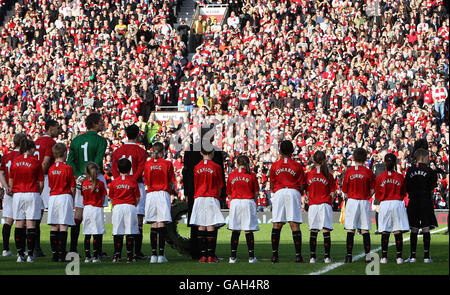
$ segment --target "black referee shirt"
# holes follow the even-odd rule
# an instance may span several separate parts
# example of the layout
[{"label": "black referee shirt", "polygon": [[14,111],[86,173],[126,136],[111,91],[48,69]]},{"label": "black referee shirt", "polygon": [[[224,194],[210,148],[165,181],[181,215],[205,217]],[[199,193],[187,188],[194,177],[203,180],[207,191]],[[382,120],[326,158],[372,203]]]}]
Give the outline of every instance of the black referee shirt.
[{"label": "black referee shirt", "polygon": [[433,170],[427,165],[422,163],[418,163],[408,168],[405,178],[407,191],[409,196],[410,200],[421,198],[431,199],[433,192],[434,188],[437,187],[437,173]]}]

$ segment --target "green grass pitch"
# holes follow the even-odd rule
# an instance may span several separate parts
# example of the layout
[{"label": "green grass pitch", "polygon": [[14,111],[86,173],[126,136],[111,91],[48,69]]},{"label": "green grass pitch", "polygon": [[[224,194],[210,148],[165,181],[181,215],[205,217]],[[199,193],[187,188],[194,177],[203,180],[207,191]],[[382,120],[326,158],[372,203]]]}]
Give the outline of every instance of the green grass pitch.
[{"label": "green grass pitch", "polygon": [[[332,243],[331,250],[332,264],[323,264],[323,235],[319,233],[317,244],[317,264],[309,264],[309,233],[307,224],[302,224],[301,228],[303,237],[302,250],[306,263],[299,264],[294,262],[295,252],[290,228],[287,224],[283,227],[279,249],[280,263],[274,265],[270,261],[272,249],[270,239],[272,224],[260,224],[260,231],[255,233],[255,254],[260,262],[255,264],[248,264],[248,256],[244,233],[241,233],[238,251],[239,262],[235,264],[228,264],[231,232],[224,227],[218,232],[217,255],[224,258],[223,262],[215,264],[202,264],[173,250],[170,246],[166,244],[166,253],[169,263],[163,264],[150,264],[148,260],[141,260],[135,263],[129,264],[125,262],[111,263],[112,258],[104,258],[100,264],[84,263],[84,253],[80,257],[80,275],[87,275],[306,275],[315,273],[326,275],[364,275],[366,267],[364,259],[360,259],[350,264],[342,264],[346,253],[345,245],[346,233],[342,224],[335,224],[331,235]],[[449,275],[449,236],[443,234],[445,226],[440,226],[431,237],[431,255],[433,262],[429,264],[423,264],[423,247],[422,238],[418,239],[417,256],[417,263],[395,264],[395,246],[389,246],[389,263],[380,265],[380,275]],[[13,257],[0,257],[0,275],[65,275],[66,263],[50,262],[49,226],[44,224],[41,227],[41,246],[47,256],[37,258],[35,263],[17,263],[13,237],[14,233],[14,226],[11,232],[11,249],[13,253]],[[112,226],[108,223],[107,232],[104,236],[103,248],[111,257],[113,252],[112,235],[111,237]],[[146,255],[150,255],[149,231],[150,225],[144,225],[144,233],[143,250]],[[362,235],[355,235],[354,256],[363,253]],[[380,247],[381,236],[373,234],[373,229],[371,234],[372,250]],[[409,240],[404,242],[403,258],[408,258],[410,247]],[[178,227],[181,235],[188,236],[189,229],[181,223]],[[82,253],[83,247],[83,235],[80,234],[78,250]],[[409,233],[405,233],[404,240],[409,238]],[[328,272],[323,269],[333,266]],[[395,239],[391,234],[390,243]],[[126,257],[125,248],[122,257]]]}]

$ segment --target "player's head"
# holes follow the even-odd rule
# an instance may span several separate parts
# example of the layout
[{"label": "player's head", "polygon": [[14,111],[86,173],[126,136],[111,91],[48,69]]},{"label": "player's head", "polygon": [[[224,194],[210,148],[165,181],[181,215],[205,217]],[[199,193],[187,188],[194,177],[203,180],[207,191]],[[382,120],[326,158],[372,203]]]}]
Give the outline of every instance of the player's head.
[{"label": "player's head", "polygon": [[365,163],[365,162],[367,159],[367,153],[365,149],[363,148],[356,148],[353,153],[353,158],[354,162],[359,163]]},{"label": "player's head", "polygon": [[128,139],[131,140],[136,140],[138,137],[140,133],[140,130],[138,126],[134,124],[131,125],[127,127],[126,127],[125,131]]},{"label": "player's head", "polygon": [[160,158],[164,157],[164,144],[160,142],[155,142],[152,147],[153,153],[153,157],[156,158]]},{"label": "player's head", "polygon": [[97,183],[97,177],[99,172],[99,168],[97,164],[94,162],[88,162],[85,168],[85,173],[88,177],[90,181],[92,184],[92,190],[93,192]]},{"label": "player's head", "polygon": [[394,170],[397,163],[397,157],[392,153],[387,153],[384,158],[384,160],[385,166],[387,171],[392,171]]},{"label": "player's head", "polygon": [[20,142],[19,149],[19,153],[22,154],[26,153],[30,154],[34,154],[35,149],[36,147],[34,141],[26,137],[23,137]]},{"label": "player's head", "polygon": [[285,140],[280,143],[280,152],[283,156],[287,156],[291,157],[294,151],[294,147],[291,141],[287,140]]},{"label": "player's head", "polygon": [[56,143],[52,148],[52,152],[55,159],[65,159],[67,155],[67,148],[65,144],[61,143]]},{"label": "player's head", "polygon": [[243,167],[248,174],[252,173],[251,172],[250,166],[250,162],[249,158],[245,155],[239,155],[236,159],[236,163],[238,166],[239,167]]},{"label": "player's head", "polygon": [[14,135],[13,139],[13,143],[16,148],[19,148],[22,140],[27,138],[25,133],[18,133]]},{"label": "player's head", "polygon": [[415,151],[413,156],[416,162],[421,163],[426,163],[426,165],[429,161],[429,154],[428,150],[422,149],[424,148],[420,148]]},{"label": "player's head", "polygon": [[50,119],[46,121],[45,126],[46,133],[52,137],[55,137],[59,135],[60,128],[59,124],[56,120],[52,119]]},{"label": "player's head", "polygon": [[118,162],[118,169],[121,174],[126,174],[127,176],[130,172],[132,167],[132,164],[130,160],[126,158],[120,158]]},{"label": "player's head", "polygon": [[325,153],[322,151],[316,151],[313,156],[313,160],[315,164],[320,166],[320,170],[327,178],[328,176],[328,168],[327,159]]},{"label": "player's head", "polygon": [[88,130],[92,130],[98,132],[102,130],[103,130],[104,126],[103,116],[99,113],[95,112],[88,115],[85,120],[86,127]]}]

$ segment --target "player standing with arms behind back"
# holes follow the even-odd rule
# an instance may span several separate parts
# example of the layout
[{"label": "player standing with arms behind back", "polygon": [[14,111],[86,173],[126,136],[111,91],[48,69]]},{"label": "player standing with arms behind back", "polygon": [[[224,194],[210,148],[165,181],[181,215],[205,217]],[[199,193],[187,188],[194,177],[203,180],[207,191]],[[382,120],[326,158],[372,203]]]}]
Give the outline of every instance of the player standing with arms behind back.
[{"label": "player standing with arms behind back", "polygon": [[308,214],[308,220],[310,231],[310,263],[316,263],[316,252],[317,236],[319,231],[322,229],[324,241],[324,263],[331,263],[330,251],[331,247],[331,232],[333,229],[333,221],[332,202],[336,189],[335,179],[329,171],[325,153],[321,151],[316,151],[313,156],[314,168],[306,173],[306,189],[309,207]]},{"label": "player standing with arms behind back", "polygon": [[[100,169],[96,163],[88,162],[85,169],[85,173],[87,177],[83,182],[81,186],[81,192],[84,206],[83,215],[83,233],[85,236],[84,244],[85,252],[85,262],[93,262],[95,263],[100,262],[101,251],[102,247],[102,237],[106,232],[105,228],[104,213],[103,207],[107,193],[105,188],[105,184],[102,180],[98,179],[98,174]],[[90,243],[91,235],[93,235],[93,242],[94,256],[91,260],[90,247]]]},{"label": "player standing with arms behind back", "polygon": [[389,237],[391,232],[394,232],[397,255],[397,264],[403,263],[402,255],[403,245],[403,240],[402,233],[409,230],[408,218],[405,206],[403,200],[406,196],[406,187],[404,177],[399,173],[394,170],[396,165],[397,158],[394,154],[390,153],[385,155],[384,159],[386,170],[377,177],[376,184],[375,198],[380,201],[379,218],[379,231],[382,233],[381,236],[382,258],[379,263],[387,264],[387,260]]},{"label": "player standing with arms behind back", "polygon": [[237,168],[230,173],[227,183],[227,193],[231,199],[230,203],[229,220],[228,228],[232,230],[231,241],[231,256],[228,263],[237,263],[237,258],[236,257],[239,239],[239,237],[241,230],[245,231],[246,240],[248,248],[249,258],[249,263],[259,262],[254,255],[254,236],[253,232],[259,230],[256,208],[256,202],[259,192],[259,186],[256,174],[250,170],[250,161],[248,157],[244,155],[239,155],[236,160]]},{"label": "player standing with arms behind back", "polygon": [[225,225],[225,220],[221,211],[220,204],[220,194],[221,190],[224,185],[222,177],[222,168],[212,160],[214,156],[214,149],[207,150],[202,147],[201,152],[203,159],[194,168],[194,202],[190,222],[193,225],[198,226],[198,239],[201,256],[200,263],[213,263],[220,262],[215,253],[216,248],[215,235],[215,229]]},{"label": "player standing with arms behind back", "polygon": [[139,231],[138,226],[137,211],[136,206],[139,200],[140,194],[138,184],[135,177],[131,176],[130,172],[132,168],[132,163],[126,158],[120,158],[117,164],[117,167],[120,175],[113,180],[110,184],[109,197],[111,198],[113,205],[113,212],[112,216],[114,244],[115,251],[114,252],[113,262],[119,262],[121,258],[123,240],[123,236],[126,235],[127,264],[136,261],[133,256],[134,238]]},{"label": "player standing with arms behind back", "polygon": [[67,147],[61,143],[57,143],[52,147],[55,162],[48,170],[48,184],[49,188],[48,213],[47,223],[51,225],[50,234],[50,242],[53,255],[52,261],[65,261],[66,255],[67,233],[68,226],[74,226],[73,201],[75,194],[76,186],[74,173],[72,168],[65,163],[67,156]]},{"label": "player standing with arms behind back", "polygon": [[[83,210],[84,206],[79,187],[86,177],[84,174],[87,163],[92,162],[96,163],[100,170],[98,174],[99,179],[105,184],[105,191],[107,190],[106,183],[103,173],[103,159],[107,147],[107,143],[106,139],[98,134],[100,132],[104,130],[104,121],[102,115],[98,113],[92,113],[87,116],[85,121],[87,132],[79,135],[72,140],[68,156],[67,164],[71,166],[77,180],[77,189],[75,199],[75,225],[71,230],[71,237],[70,252],[77,252],[77,247],[80,230],[80,226],[83,216]],[[107,198],[105,198],[104,206],[107,206]]]},{"label": "player standing with arms behind back", "polygon": [[2,185],[5,189],[5,194],[3,198],[2,215],[5,221],[2,228],[3,245],[3,249],[2,256],[12,256],[9,245],[10,240],[11,228],[14,222],[13,215],[13,211],[12,207],[13,201],[12,192],[9,183],[11,168],[12,163],[15,158],[20,155],[19,149],[20,143],[22,139],[26,139],[26,135],[23,133],[16,133],[13,138],[13,143],[14,149],[3,156],[0,165],[0,180]]},{"label": "player standing with arms behind back", "polygon": [[[42,204],[42,210],[41,219],[45,209],[48,209],[48,203],[50,194],[50,190],[48,182],[48,170],[55,160],[52,149],[56,142],[54,139],[59,135],[60,131],[60,125],[56,120],[50,119],[45,123],[45,134],[40,137],[35,141],[36,149],[34,154],[42,165],[44,176],[44,186],[43,190],[41,194]],[[36,222],[36,245],[35,256],[37,257],[46,256],[43,252],[40,247],[40,226],[41,220]]]},{"label": "player standing with arms behind back", "polygon": [[[361,148],[356,148],[353,153],[353,159],[354,165],[348,168],[345,173],[342,187],[342,191],[347,199],[345,213],[344,225],[347,230],[347,238],[346,242],[347,250],[347,254],[345,260],[346,264],[352,262],[352,253],[354,241],[355,229],[360,229],[362,233],[364,249],[366,256],[370,253],[370,231],[372,225],[369,200],[375,192],[375,177],[373,171],[364,166],[367,159],[367,153],[365,149]],[[367,257],[365,261],[370,261]]]},{"label": "player standing with arms behind back", "polygon": [[147,157],[147,153],[137,142],[140,131],[139,127],[133,123],[125,129],[127,140],[124,144],[113,152],[112,161],[112,167],[111,171],[114,178],[120,177],[120,172],[118,169],[118,163],[121,158],[126,158],[131,162],[132,166],[130,173],[129,171],[130,176],[135,178],[138,183],[140,194],[138,197],[139,201],[137,205],[137,212],[139,233],[134,237],[135,248],[136,252],[135,253],[136,259],[146,259],[145,255],[141,252],[143,238],[142,234],[143,228],[143,221],[145,213],[145,206],[146,194],[143,176],[143,171]]},{"label": "player standing with arms behind back", "polygon": [[437,175],[435,171],[428,166],[429,160],[429,152],[422,148],[415,150],[414,156],[416,164],[408,168],[405,176],[406,188],[409,197],[409,201],[407,209],[409,223],[411,230],[410,236],[411,252],[408,262],[416,262],[416,253],[418,230],[422,229],[424,248],[424,263],[431,263],[430,252],[430,244],[431,240],[430,229],[437,227],[437,222],[434,210],[432,197],[434,188],[437,186]]},{"label": "player standing with arms behind back", "polygon": [[40,194],[43,188],[44,179],[42,167],[37,159],[33,156],[35,151],[35,145],[33,141],[26,138],[22,138],[19,151],[20,155],[15,158],[11,166],[11,176],[9,180],[9,184],[13,193],[13,218],[16,222],[15,229],[15,237],[16,247],[18,254],[17,262],[25,262],[25,238],[28,248],[28,253],[27,262],[34,262],[34,256],[36,233],[36,221],[41,219],[41,201]]},{"label": "player standing with arms behind back", "polygon": [[301,192],[303,189],[305,178],[304,170],[301,164],[291,159],[294,149],[293,145],[291,141],[286,140],[281,142],[280,147],[280,159],[272,164],[269,176],[271,189],[274,193],[272,197],[272,216],[273,227],[271,235],[272,247],[272,263],[279,263],[278,251],[281,229],[285,223],[289,222],[292,232],[296,255],[296,262],[303,262],[301,251],[302,237],[300,227],[302,219]]},{"label": "player standing with arms behind back", "polygon": [[[164,159],[164,145],[160,142],[156,142],[153,146],[153,156],[145,163],[144,174],[144,181],[147,189],[147,193],[145,207],[145,222],[151,223],[151,230],[150,237],[152,252],[150,263],[164,263],[168,262],[164,254],[164,250],[167,233],[166,223],[172,222],[171,211],[171,198],[170,194],[175,190],[175,177],[174,168],[172,162]],[[159,255],[157,255],[157,243],[159,240]]]}]

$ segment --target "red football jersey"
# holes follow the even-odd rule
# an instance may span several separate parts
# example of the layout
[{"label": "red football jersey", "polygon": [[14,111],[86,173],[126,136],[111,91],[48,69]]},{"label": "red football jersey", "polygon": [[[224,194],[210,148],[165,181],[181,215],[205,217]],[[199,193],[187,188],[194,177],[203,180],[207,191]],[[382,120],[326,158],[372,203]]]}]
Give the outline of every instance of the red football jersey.
[{"label": "red football jersey", "polygon": [[171,193],[169,184],[171,183],[176,184],[174,169],[172,162],[161,158],[156,159],[152,159],[148,160],[145,164],[144,171],[144,182],[147,188],[147,192],[160,191],[165,191]]},{"label": "red football jersey", "polygon": [[313,205],[325,203],[332,204],[331,192],[336,191],[336,183],[334,178],[330,172],[328,174],[328,179],[321,173],[319,168],[315,168],[310,171],[306,173],[306,189],[308,196],[308,204]]},{"label": "red football jersey", "polygon": [[97,207],[103,207],[104,202],[104,198],[107,194],[107,192],[105,188],[105,184],[101,180],[97,180],[97,182],[94,191],[92,191],[92,184],[88,177],[83,181],[81,189],[81,193],[83,197],[83,202],[84,206],[89,205]]},{"label": "red football jersey", "polygon": [[131,176],[122,175],[115,178],[109,185],[109,197],[112,201],[112,205],[125,204],[130,204],[136,206],[137,204],[137,200],[140,196],[140,193],[137,181]]},{"label": "red football jersey", "polygon": [[50,191],[50,195],[72,194],[72,188],[76,188],[76,182],[74,174],[72,167],[63,162],[57,161],[49,168],[48,173],[48,179]]},{"label": "red football jersey", "polygon": [[369,169],[364,166],[360,165],[348,167],[344,175],[344,178],[342,186],[342,192],[346,193],[348,197],[354,199],[366,200],[371,199],[370,190],[375,188],[375,176],[373,172]]},{"label": "red football jersey", "polygon": [[226,190],[228,196],[229,195],[231,199],[255,199],[255,193],[259,192],[259,186],[257,178],[255,173],[248,174],[244,169],[239,168],[234,170],[230,173],[228,178]]},{"label": "red football jersey", "polygon": [[195,190],[194,195],[194,199],[198,197],[214,197],[220,200],[220,191],[224,185],[222,177],[222,168],[218,164],[211,160],[204,159],[199,162],[194,168],[194,184]]},{"label": "red football jersey", "polygon": [[385,171],[379,175],[376,180],[376,185],[375,198],[380,201],[391,200],[403,200],[406,196],[407,193],[406,188],[405,180],[402,174],[395,171]]},{"label": "red football jersey", "polygon": [[271,184],[273,185],[274,193],[280,189],[287,188],[295,189],[301,191],[303,185],[305,180],[305,175],[304,170],[301,164],[289,158],[282,158],[272,164],[269,175]]},{"label": "red football jersey", "polygon": [[27,154],[23,154],[16,157],[13,161],[11,167],[11,172],[10,176],[13,180],[12,192],[15,193],[40,192],[39,183],[44,181],[44,177],[41,164],[36,158]]},{"label": "red football jersey", "polygon": [[135,143],[125,143],[114,151],[112,157],[112,167],[111,171],[115,179],[120,176],[117,166],[118,161],[122,158],[126,158],[130,160],[132,164],[132,168],[130,172],[130,175],[134,176],[138,182],[143,182],[143,173],[145,164],[147,157],[147,152],[141,147]]},{"label": "red football jersey", "polygon": [[4,175],[7,182],[9,181],[11,168],[13,160],[18,156],[20,155],[19,150],[20,149],[16,149],[14,150],[9,152],[3,157],[2,158],[0,165],[0,170],[4,171]]},{"label": "red football jersey", "polygon": [[42,165],[43,159],[44,161],[45,156],[49,156],[52,160],[51,161],[50,166],[54,163],[54,158],[52,150],[53,147],[56,142],[53,138],[48,135],[43,135],[35,141],[36,149],[34,154]]}]

